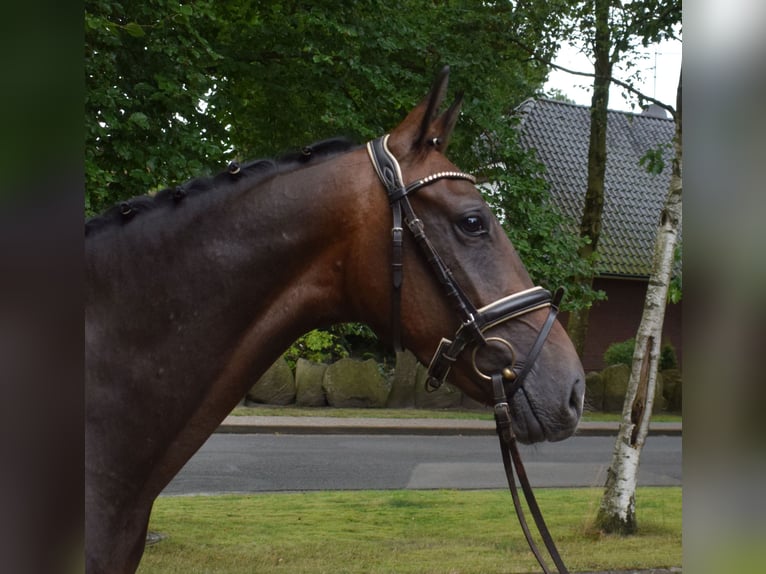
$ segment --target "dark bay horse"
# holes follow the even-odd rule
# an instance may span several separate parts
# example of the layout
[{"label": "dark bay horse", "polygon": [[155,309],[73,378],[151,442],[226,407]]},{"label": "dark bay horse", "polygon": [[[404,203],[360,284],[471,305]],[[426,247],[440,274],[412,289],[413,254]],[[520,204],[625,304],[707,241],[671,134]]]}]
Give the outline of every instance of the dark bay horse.
[{"label": "dark bay horse", "polygon": [[[508,239],[468,175],[460,173],[443,155],[459,112],[460,98],[440,115],[448,77],[446,69],[438,77],[429,95],[375,149],[325,142],[283,161],[235,165],[217,176],[123,203],[86,225],[86,565],[90,574],[134,572],[143,553],[148,520],[154,499],[223,420],[252,384],[298,336],[313,328],[351,320],[369,324],[383,340],[400,342],[427,365],[437,349],[444,351],[436,363],[448,361],[450,380],[473,398],[489,403],[494,397],[487,373],[503,372],[510,379],[521,369],[526,377],[523,388],[509,397],[514,430],[521,441],[561,440],[574,432],[582,410],[585,374],[563,327],[549,319],[550,298],[532,282]],[[472,338],[461,335],[470,322],[454,309],[461,300],[474,302],[483,321]],[[406,197],[405,219],[413,234],[392,230],[392,205]],[[413,235],[417,226],[428,231],[427,243],[439,252],[436,263],[417,248],[424,238]],[[439,340],[456,332],[462,343],[447,354]],[[505,313],[505,307],[521,298],[524,312]],[[397,171],[408,190],[385,179]],[[392,252],[392,236],[402,238],[401,255]],[[460,294],[444,294],[450,280],[459,287]]]}]

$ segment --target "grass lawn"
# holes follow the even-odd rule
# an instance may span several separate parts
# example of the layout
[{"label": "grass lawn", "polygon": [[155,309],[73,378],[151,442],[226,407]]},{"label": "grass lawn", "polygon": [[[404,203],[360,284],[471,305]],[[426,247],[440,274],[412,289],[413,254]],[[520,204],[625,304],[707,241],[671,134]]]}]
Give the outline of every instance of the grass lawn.
[{"label": "grass lawn", "polygon": [[[342,491],[274,494],[177,497],[161,497],[155,504],[149,528],[168,537],[146,549],[139,573],[237,573],[334,574],[348,573],[475,574],[524,573],[540,571],[524,540],[513,511],[510,493],[503,491]],[[537,497],[565,562],[572,572],[681,566],[681,488],[640,488],[637,493],[637,517],[640,533],[632,537],[606,536],[590,527],[601,497],[600,489],[538,489]]]},{"label": "grass lawn", "polygon": [[[493,415],[491,409],[483,410],[448,410],[351,408],[275,406],[238,406],[230,414],[234,416],[313,416],[351,418],[401,418],[405,419],[418,418],[468,419],[493,420]],[[586,413],[582,416],[584,421],[612,421],[619,422],[622,416],[618,413]],[[652,420],[656,422],[681,422],[680,414],[658,413],[652,415]]]}]

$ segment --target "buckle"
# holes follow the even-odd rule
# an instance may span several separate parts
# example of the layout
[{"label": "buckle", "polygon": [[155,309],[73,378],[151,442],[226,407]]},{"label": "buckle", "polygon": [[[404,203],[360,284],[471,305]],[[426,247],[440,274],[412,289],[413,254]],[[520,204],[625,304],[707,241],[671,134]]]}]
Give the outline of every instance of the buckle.
[{"label": "buckle", "polygon": [[510,409],[507,402],[497,402],[494,407],[494,416],[496,424],[496,432],[506,443],[510,443],[513,436],[510,414]]},{"label": "buckle", "polygon": [[443,384],[451,369],[451,364],[456,359],[447,355],[447,351],[453,343],[450,339],[442,338],[432,358],[428,368],[428,377],[426,381],[426,390],[432,391],[436,390]]},{"label": "buckle", "polygon": [[499,402],[494,405],[494,410],[495,418],[498,423],[503,423],[507,422],[510,423],[510,413],[509,404],[506,402]]}]

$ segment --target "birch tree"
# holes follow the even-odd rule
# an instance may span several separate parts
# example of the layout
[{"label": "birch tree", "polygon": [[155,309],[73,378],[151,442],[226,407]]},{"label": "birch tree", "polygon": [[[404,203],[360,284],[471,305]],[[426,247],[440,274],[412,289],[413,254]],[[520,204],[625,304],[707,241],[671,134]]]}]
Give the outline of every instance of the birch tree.
[{"label": "birch tree", "polygon": [[679,76],[676,107],[673,113],[675,123],[674,156],[668,193],[660,218],[655,245],[651,274],[647,290],[642,318],[637,332],[630,376],[622,413],[622,419],[615,445],[611,464],[608,470],[604,493],[596,519],[597,528],[609,533],[632,534],[637,530],[635,507],[635,493],[640,455],[647,436],[655,391],[660,350],[661,335],[682,215],[682,107],[681,102],[682,82]]},{"label": "birch tree", "polygon": [[[625,398],[621,424],[606,482],[605,491],[596,520],[597,526],[606,532],[630,533],[635,531],[635,491],[640,454],[647,434],[656,383],[662,329],[681,217],[682,167],[682,145],[681,78],[678,86],[676,107],[647,96],[635,88],[631,80],[620,80],[612,74],[619,55],[632,52],[632,39],[639,39],[643,47],[669,38],[680,39],[681,5],[680,0],[638,0],[628,3],[594,0],[587,0],[580,4],[581,30],[597,22],[602,49],[612,43],[613,60],[601,60],[601,68],[597,65],[594,73],[573,70],[557,65],[517,38],[510,39],[521,46],[535,59],[550,67],[578,76],[593,78],[595,87],[602,80],[620,86],[627,93],[638,98],[639,103],[653,103],[669,112],[675,121],[674,156],[668,195],[661,214],[643,316],[637,333],[630,379]],[[570,317],[569,335],[580,352],[587,328],[587,309],[585,319]],[[581,230],[598,230],[600,226],[599,196],[595,192],[591,202],[596,208],[588,219],[584,217]],[[612,10],[626,26],[613,28],[610,32],[603,28],[603,18]],[[608,105],[608,99],[598,98],[594,92],[593,106]],[[590,253],[581,250],[581,255],[591,257]],[[596,47],[595,36],[590,45]]]}]

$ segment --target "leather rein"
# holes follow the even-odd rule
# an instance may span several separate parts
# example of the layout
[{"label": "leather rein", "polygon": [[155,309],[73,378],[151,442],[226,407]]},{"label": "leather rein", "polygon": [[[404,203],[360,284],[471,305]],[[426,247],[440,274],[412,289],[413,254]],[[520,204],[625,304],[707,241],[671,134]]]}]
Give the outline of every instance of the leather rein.
[{"label": "leather rein", "polygon": [[[401,291],[403,280],[403,244],[404,224],[409,229],[460,318],[460,325],[452,339],[442,339],[429,365],[426,389],[435,391],[444,383],[452,365],[467,348],[472,347],[472,365],[478,376],[492,383],[494,403],[494,414],[506,476],[517,516],[529,546],[545,574],[551,574],[528,527],[518,492],[514,471],[517,475],[530,512],[559,574],[569,574],[556,548],[533,493],[522,462],[511,424],[509,401],[522,386],[544,344],[556,318],[563,290],[559,289],[553,294],[538,286],[504,297],[478,309],[474,306],[426,235],[423,222],[416,216],[408,197],[417,190],[441,179],[458,179],[476,183],[475,176],[455,171],[438,172],[405,185],[399,163],[388,147],[389,134],[368,142],[367,149],[371,162],[387,193],[392,210],[392,295],[391,304],[393,343],[395,350],[401,350]],[[549,313],[522,366],[516,365],[514,348],[508,340],[495,336],[485,336],[485,332],[496,326],[528,313],[548,307]],[[500,345],[510,351],[511,363],[498,372],[486,374],[476,364],[476,351],[490,344]]]}]

